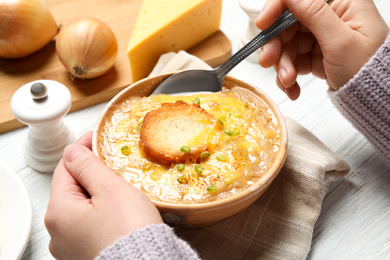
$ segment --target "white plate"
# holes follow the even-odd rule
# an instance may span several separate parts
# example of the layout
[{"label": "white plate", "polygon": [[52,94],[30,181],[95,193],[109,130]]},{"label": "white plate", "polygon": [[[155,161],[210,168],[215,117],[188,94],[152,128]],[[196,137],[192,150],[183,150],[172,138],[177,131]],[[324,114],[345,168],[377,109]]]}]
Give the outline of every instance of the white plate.
[{"label": "white plate", "polygon": [[0,162],[0,260],[13,260],[20,259],[28,243],[30,235],[32,220],[32,211],[31,200],[24,184],[18,176],[13,171]]}]

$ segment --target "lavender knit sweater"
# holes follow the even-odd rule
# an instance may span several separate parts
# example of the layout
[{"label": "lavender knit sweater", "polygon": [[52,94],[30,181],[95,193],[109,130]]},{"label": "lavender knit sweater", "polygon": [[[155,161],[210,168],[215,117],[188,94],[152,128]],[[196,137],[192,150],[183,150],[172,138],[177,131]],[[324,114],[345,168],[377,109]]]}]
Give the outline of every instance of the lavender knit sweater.
[{"label": "lavender knit sweater", "polygon": [[165,224],[153,224],[134,231],[128,235],[119,239],[113,244],[104,249],[95,260],[123,260],[132,259],[137,260],[141,259],[150,260],[177,260],[196,259],[200,259],[195,251],[185,242],[176,236],[171,228]]},{"label": "lavender knit sweater", "polygon": [[[344,86],[337,92],[329,92],[332,101],[346,117],[353,123],[356,128],[360,130],[373,145],[387,164],[390,165],[390,35],[378,51],[364,67]],[[128,259],[168,259],[173,260],[178,259],[200,259],[195,251],[185,242],[176,236],[172,229],[168,226],[164,224],[154,224],[135,231],[121,238],[112,245],[103,250],[95,260]]]},{"label": "lavender knit sweater", "polygon": [[390,34],[385,42],[377,52],[361,70],[349,82],[336,92],[329,91],[330,98],[334,104],[351,123],[369,140],[386,163],[390,166]]}]

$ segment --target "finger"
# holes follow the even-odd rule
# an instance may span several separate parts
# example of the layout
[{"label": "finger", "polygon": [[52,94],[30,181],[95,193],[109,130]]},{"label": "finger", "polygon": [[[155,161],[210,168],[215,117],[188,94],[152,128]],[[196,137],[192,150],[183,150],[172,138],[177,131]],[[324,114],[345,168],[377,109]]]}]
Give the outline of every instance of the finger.
[{"label": "finger", "polygon": [[56,247],[52,239],[51,239],[49,243],[49,251],[51,254],[55,259],[59,259],[59,255],[57,253]]},{"label": "finger", "polygon": [[314,48],[316,41],[313,35],[314,34],[308,33],[297,32],[295,36],[297,42],[296,47],[297,45],[297,53],[299,54],[303,54],[312,53],[314,50]]},{"label": "finger", "polygon": [[[315,76],[321,79],[325,79],[327,77],[326,76],[323,63],[323,56],[321,51],[320,50],[318,45],[314,45],[316,46],[311,49],[314,49],[310,52],[303,51],[303,54],[300,54],[301,50],[298,50],[298,54],[294,62],[294,66],[296,70],[298,75],[305,75],[311,73]],[[299,42],[298,45],[300,45]]]},{"label": "finger", "polygon": [[325,46],[333,41],[339,39],[341,35],[345,32],[347,25],[343,22],[341,20],[327,3],[323,0],[285,0],[286,3],[289,9],[293,14],[299,22],[300,22],[312,32],[321,46]]},{"label": "finger", "polygon": [[[285,94],[285,89],[286,89],[280,81],[278,76],[277,74],[275,81],[275,82],[279,89],[283,91]],[[273,68],[277,71],[275,67]]]},{"label": "finger", "polygon": [[283,86],[278,78],[276,78],[276,83],[278,86],[286,95],[290,100],[297,100],[300,95],[300,87],[298,83],[297,82],[292,86],[288,88],[283,87]]},{"label": "finger", "polygon": [[70,198],[78,197],[82,199],[89,198],[89,195],[85,191],[68,171],[64,164],[63,158],[61,159],[56,168],[54,172],[51,184],[50,195],[51,199],[60,200],[57,202],[63,202],[65,197]]},{"label": "finger", "polygon": [[294,100],[298,99],[298,98],[300,95],[300,87],[298,83],[296,82],[291,86],[289,88],[285,88],[281,82],[280,81],[278,77],[276,77],[276,83],[279,88],[287,95],[289,99]]},{"label": "finger", "polygon": [[262,67],[267,68],[268,68],[274,65],[280,58],[281,53],[282,49],[282,45],[280,37],[276,37],[262,47],[260,52],[259,59],[259,63]]},{"label": "finger", "polygon": [[[56,168],[53,174],[50,193],[52,197],[55,193],[60,196],[69,196],[70,194],[75,195],[82,198],[89,198],[89,195],[85,191],[68,171],[64,164],[63,159],[61,159]],[[77,140],[76,143],[81,144],[91,150],[92,142],[91,140],[92,136],[92,131],[89,131]]]},{"label": "finger", "polygon": [[64,164],[65,166],[77,182],[92,196],[100,194],[109,194],[117,185],[118,187],[118,182],[122,182],[123,180],[106,167],[100,159],[91,151],[87,148],[81,145],[77,144],[73,144],[66,147],[64,153]]},{"label": "finger", "polygon": [[297,77],[297,73],[296,69],[294,65],[294,61],[297,55],[297,45],[296,41],[292,41],[284,46],[280,59],[278,63],[278,69],[277,73],[280,81],[285,88],[288,88],[292,86],[296,81]]},{"label": "finger", "polygon": [[323,54],[320,47],[317,42],[316,42],[313,48],[313,51],[311,57],[311,62],[312,66],[311,70],[313,75],[321,79],[325,79],[327,78],[324,66],[324,59]]},{"label": "finger", "polygon": [[[300,27],[298,24],[296,24],[284,30],[285,31],[274,38],[268,43],[262,47],[261,52],[259,58],[259,63],[262,67],[267,68],[271,67],[274,64],[280,59],[282,45],[288,42],[293,38]],[[263,30],[267,28],[285,11],[286,7],[284,4],[284,1],[276,0],[278,1],[268,1],[265,5],[256,22],[259,26]]]},{"label": "finger", "polygon": [[286,5],[285,5],[283,0],[268,0],[263,6],[261,11],[256,20],[256,25],[260,30],[264,30],[271,26],[273,22],[275,22],[280,15],[286,10]]},{"label": "finger", "polygon": [[92,139],[93,131],[89,131],[87,132],[79,138],[76,142],[77,143],[86,147],[91,150],[92,148]]},{"label": "finger", "polygon": [[[262,46],[259,58],[259,63],[262,67],[267,68],[268,68],[275,64],[280,58],[283,47],[284,49],[283,45],[291,41],[294,37],[296,33],[297,29],[297,27],[290,27],[285,31],[281,34],[272,39],[266,44]],[[306,46],[306,42],[305,45],[303,46]]]},{"label": "finger", "polygon": [[[282,44],[284,44],[292,40],[292,38],[294,38],[297,32],[300,32],[304,27],[301,25],[297,23],[298,24],[294,24],[285,29],[279,34],[274,38],[279,37]],[[266,29],[269,27],[265,28]]]},{"label": "finger", "polygon": [[296,69],[298,75],[305,75],[311,73],[312,73],[312,59],[311,54],[303,54],[297,56],[294,62],[294,65]]},{"label": "finger", "polygon": [[296,81],[292,86],[286,89],[285,90],[286,95],[292,100],[294,101],[294,100],[298,99],[298,98],[300,95],[301,90],[300,87]]}]

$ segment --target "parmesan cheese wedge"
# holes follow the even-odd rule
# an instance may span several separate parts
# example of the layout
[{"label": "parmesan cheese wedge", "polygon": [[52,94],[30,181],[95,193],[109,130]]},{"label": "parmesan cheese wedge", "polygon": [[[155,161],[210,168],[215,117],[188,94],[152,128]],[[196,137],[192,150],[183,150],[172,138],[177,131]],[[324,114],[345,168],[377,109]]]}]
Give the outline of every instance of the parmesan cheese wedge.
[{"label": "parmesan cheese wedge", "polygon": [[131,35],[127,52],[130,62],[132,77],[132,81],[135,82],[148,76],[162,54],[169,52],[177,52],[181,50],[186,50],[203,40],[218,30],[220,25],[222,6],[222,0],[171,0],[167,1],[157,0],[144,0]]}]

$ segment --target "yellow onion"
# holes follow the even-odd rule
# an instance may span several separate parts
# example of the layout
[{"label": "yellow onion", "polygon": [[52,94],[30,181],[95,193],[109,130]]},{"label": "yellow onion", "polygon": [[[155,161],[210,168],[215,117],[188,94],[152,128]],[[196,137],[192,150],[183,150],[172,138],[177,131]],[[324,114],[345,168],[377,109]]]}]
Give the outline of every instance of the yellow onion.
[{"label": "yellow onion", "polygon": [[50,42],[58,32],[58,27],[54,18],[50,11],[41,0],[0,0],[0,57],[7,58],[18,58],[26,56],[40,49]]},{"label": "yellow onion", "polygon": [[107,72],[114,65],[118,50],[118,44],[115,35],[108,25],[101,21],[93,18],[82,18],[74,21],[63,27],[58,34],[56,41],[56,51],[61,62],[70,73],[72,79],[76,77],[77,78],[85,79],[97,77]]}]

